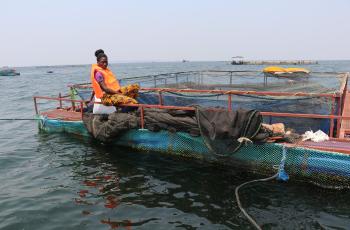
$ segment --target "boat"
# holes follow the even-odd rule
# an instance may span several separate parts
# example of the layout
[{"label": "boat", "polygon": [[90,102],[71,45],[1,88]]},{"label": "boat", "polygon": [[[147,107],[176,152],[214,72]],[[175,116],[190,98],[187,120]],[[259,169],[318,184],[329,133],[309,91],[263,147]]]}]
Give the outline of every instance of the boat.
[{"label": "boat", "polygon": [[231,64],[234,65],[243,65],[244,63],[243,59],[245,58],[242,56],[234,56],[236,57],[232,57],[232,59]]},{"label": "boat", "polygon": [[299,78],[301,78],[309,76],[310,72],[310,71],[304,68],[286,68],[274,66],[270,66],[263,69],[263,72],[266,77],[282,77],[294,79]]},{"label": "boat", "polygon": [[15,68],[4,67],[0,69],[0,76],[16,76],[21,74],[14,69]]},{"label": "boat", "polygon": [[[322,186],[336,188],[350,188],[350,93],[347,89],[349,73],[315,73],[308,79],[308,83],[302,81],[301,85],[317,88],[316,93],[309,89],[303,92],[298,84],[288,85],[286,79],[277,78],[267,82],[263,81],[256,83],[261,77],[261,72],[247,71],[227,71],[209,70],[207,71],[198,71],[182,72],[127,78],[121,80],[121,84],[137,83],[141,86],[139,104],[135,105],[122,105],[121,107],[135,107],[139,110],[138,127],[124,132],[110,143],[116,146],[129,147],[147,152],[151,151],[187,159],[191,158],[216,164],[239,168],[262,175],[269,175],[276,171],[276,166],[283,164],[284,169],[293,179],[310,182]],[[235,110],[237,103],[240,107],[244,105],[257,107],[261,105],[260,113],[266,123],[283,122],[286,126],[302,132],[311,127],[322,129],[329,135],[329,139],[322,142],[302,141],[291,143],[272,138],[263,143],[251,143],[245,140],[235,152],[216,153],[208,144],[208,139],[202,134],[195,136],[190,133],[182,131],[161,130],[155,131],[147,128],[145,113],[148,109],[187,111],[196,111],[195,103],[210,109],[231,112]],[[92,136],[83,120],[88,114],[87,100],[91,92],[91,87],[89,83],[70,85],[70,94],[58,97],[34,96],[35,111],[40,130],[50,133],[54,132],[70,133],[88,138]],[[40,111],[38,100],[55,101],[59,104],[52,109]],[[325,104],[328,109],[324,114],[323,107],[319,105],[319,98],[325,99],[332,104]],[[334,92],[325,92],[332,83],[338,84]],[[325,87],[320,90],[320,85],[314,85],[321,82],[320,77],[324,80]],[[287,89],[281,89],[282,86],[287,86]],[[278,107],[275,111],[269,110]],[[329,127],[320,127],[325,124]],[[310,105],[305,101],[311,101]],[[283,107],[286,102],[290,103]],[[323,123],[318,121],[328,121]]]}]

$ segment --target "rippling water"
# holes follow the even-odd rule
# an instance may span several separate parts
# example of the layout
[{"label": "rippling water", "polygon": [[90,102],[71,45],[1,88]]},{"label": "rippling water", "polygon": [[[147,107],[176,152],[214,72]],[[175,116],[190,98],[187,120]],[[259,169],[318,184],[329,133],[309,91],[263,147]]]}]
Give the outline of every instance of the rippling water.
[{"label": "rippling water", "polygon": [[[193,161],[174,159],[157,154],[144,153],[129,149],[104,146],[92,140],[64,134],[48,134],[39,132],[35,121],[0,121],[0,229],[253,229],[239,211],[234,196],[234,190],[237,185],[257,177],[232,168],[213,166]],[[241,192],[241,200],[243,204],[260,225],[267,229],[350,229],[350,194],[348,190],[339,191],[322,189],[309,184],[295,182],[292,177],[288,183],[267,182],[243,188]],[[1,90],[0,95],[0,118],[32,118],[34,113],[32,95],[55,95],[66,90],[66,86],[71,83],[81,83],[89,81],[89,65],[80,66],[26,67],[18,68],[22,75],[13,77],[0,77]],[[260,70],[262,66],[232,66],[224,62],[190,62],[186,63],[154,63],[116,64],[111,66],[119,78],[176,71],[214,69],[230,70],[237,69],[249,69]],[[318,65],[308,67],[315,71],[350,71],[350,62],[322,62]],[[50,75],[46,71],[54,71]]]}]

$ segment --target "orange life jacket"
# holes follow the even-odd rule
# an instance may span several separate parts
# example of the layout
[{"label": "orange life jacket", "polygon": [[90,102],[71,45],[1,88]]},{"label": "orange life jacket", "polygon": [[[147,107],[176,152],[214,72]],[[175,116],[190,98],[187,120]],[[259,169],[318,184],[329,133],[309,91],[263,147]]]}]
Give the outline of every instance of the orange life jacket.
[{"label": "orange life jacket", "polygon": [[103,96],[104,92],[101,88],[99,84],[95,79],[95,74],[97,71],[101,73],[102,74],[104,78],[104,82],[107,88],[113,89],[114,90],[118,90],[120,89],[120,85],[118,80],[117,80],[115,76],[109,68],[104,69],[100,67],[96,64],[92,64],[91,73],[91,80],[93,89],[97,98],[101,98]]}]

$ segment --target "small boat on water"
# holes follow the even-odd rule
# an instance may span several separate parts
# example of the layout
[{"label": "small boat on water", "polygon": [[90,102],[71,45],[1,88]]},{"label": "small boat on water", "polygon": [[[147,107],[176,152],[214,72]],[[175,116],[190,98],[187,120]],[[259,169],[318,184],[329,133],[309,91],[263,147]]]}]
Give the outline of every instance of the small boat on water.
[{"label": "small boat on water", "polygon": [[244,63],[243,59],[245,58],[241,56],[234,56],[236,57],[232,57],[232,59],[231,64],[234,65],[243,65]]},{"label": "small boat on water", "polygon": [[[126,113],[122,111],[106,116],[91,114],[87,101],[91,93],[91,84],[70,85],[70,95],[55,97],[34,96],[36,115],[39,121],[39,129],[48,132],[60,132],[95,138],[101,141],[115,133],[110,125],[129,119],[133,122],[121,125],[129,128],[112,137],[108,142],[118,146],[124,146],[146,151],[154,151],[178,157],[194,158],[218,164],[223,164],[264,175],[269,175],[275,171],[275,166],[282,163],[287,173],[293,178],[336,188],[350,188],[350,93],[347,89],[349,73],[313,73],[307,82],[289,84],[286,79],[275,78],[262,82],[261,73],[250,71],[189,71],[121,79],[121,84],[138,83],[141,87],[138,105],[121,105],[122,108],[136,107],[137,111]],[[211,111],[219,111],[216,115],[225,114],[229,117],[241,107],[253,112],[259,109],[255,115],[265,123],[281,122],[293,131],[300,134],[310,129],[315,131],[319,129],[328,134],[329,139],[319,142],[308,140],[289,141],[280,136],[269,136],[265,141],[258,143],[254,141],[258,133],[248,135],[247,132],[253,116],[248,115],[248,120],[241,122],[246,128],[239,133],[239,137],[231,142],[226,140],[216,140],[214,135],[209,135],[212,130],[200,128],[193,131],[200,119],[197,105],[207,109],[204,118]],[[57,101],[59,106],[49,110],[40,111],[38,100]],[[171,128],[166,122],[181,122],[192,129]],[[166,118],[155,127],[154,118],[162,113]],[[263,126],[255,118],[259,133]],[[229,128],[227,132],[233,132],[237,130]],[[238,148],[229,148],[233,144]],[[69,106],[63,105],[69,102]]]},{"label": "small boat on water", "polygon": [[15,68],[4,67],[0,69],[0,76],[16,76],[21,74],[14,69]]},{"label": "small boat on water", "polygon": [[310,71],[304,68],[285,68],[274,66],[270,66],[263,69],[263,73],[268,77],[270,76],[275,77],[295,78],[300,78],[309,76],[310,72]]}]

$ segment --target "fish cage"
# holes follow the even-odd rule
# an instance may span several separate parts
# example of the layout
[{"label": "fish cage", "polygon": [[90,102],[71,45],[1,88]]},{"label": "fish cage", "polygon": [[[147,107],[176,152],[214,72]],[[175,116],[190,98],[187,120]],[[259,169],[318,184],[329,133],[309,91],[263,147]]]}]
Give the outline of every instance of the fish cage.
[{"label": "fish cage", "polygon": [[[121,85],[138,84],[142,87],[137,101],[142,104],[158,104],[168,106],[191,106],[218,107],[231,110],[244,109],[254,109],[263,113],[265,123],[284,123],[286,127],[300,133],[310,130],[321,130],[327,133],[332,137],[337,136],[341,123],[331,116],[341,116],[345,92],[347,88],[348,73],[324,72],[313,72],[304,77],[287,78],[275,77],[269,77],[258,71],[225,71],[209,70],[207,71],[194,71],[158,74],[120,79]],[[71,85],[72,95],[79,96],[80,99],[89,100],[92,90],[90,84]]]},{"label": "fish cage", "polygon": [[[243,71],[193,71],[189,72],[172,73],[120,79],[121,84],[125,85],[138,83],[142,87],[138,98],[139,104],[125,105],[120,107],[134,107],[138,109],[129,114],[115,113],[95,119],[94,115],[86,111],[91,95],[91,83],[70,85],[71,94],[63,95],[55,98],[38,96],[34,97],[35,110],[39,121],[39,129],[50,132],[65,132],[85,136],[91,136],[95,138],[87,128],[86,117],[92,116],[95,128],[99,134],[101,129],[96,129],[98,121],[109,131],[109,124],[114,123],[113,116],[134,116],[135,122],[135,128],[127,126],[127,130],[112,140],[114,144],[141,150],[159,152],[178,157],[194,158],[211,162],[244,168],[259,174],[268,175],[276,171],[275,166],[280,164],[285,156],[284,168],[290,175],[323,186],[330,186],[334,188],[350,188],[350,143],[348,138],[337,138],[344,124],[350,120],[348,108],[350,97],[347,87],[348,73],[312,73],[306,77],[291,78],[266,77],[261,72]],[[170,111],[180,110],[173,119],[180,123],[184,112],[197,111],[196,105],[205,107],[209,110],[224,111],[232,111],[239,108],[259,110],[265,123],[283,122],[287,128],[294,129],[299,135],[310,128],[314,131],[321,129],[330,135],[329,140],[322,142],[303,141],[287,142],[283,141],[275,142],[274,137],[263,143],[244,143],[235,151],[217,151],[211,147],[216,145],[204,135],[195,136],[193,133],[180,130],[154,129],[149,129],[151,109],[157,109],[152,113],[167,113],[171,115]],[[40,111],[38,100],[48,100],[56,105],[40,104]],[[193,119],[193,125],[198,125],[198,119],[196,115]],[[244,133],[241,137],[247,137]],[[127,119],[121,118],[123,122]],[[233,126],[229,128],[236,130]]]}]

